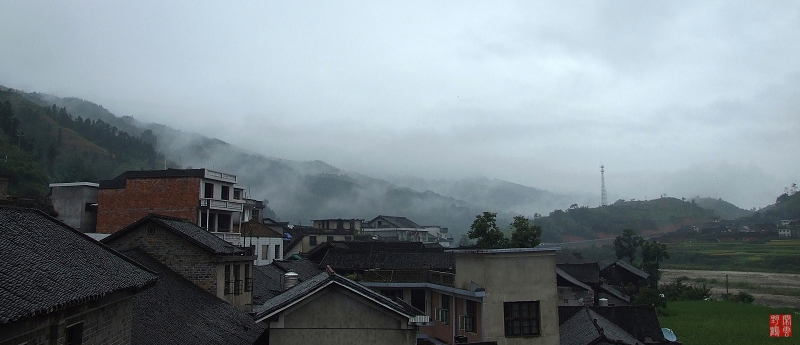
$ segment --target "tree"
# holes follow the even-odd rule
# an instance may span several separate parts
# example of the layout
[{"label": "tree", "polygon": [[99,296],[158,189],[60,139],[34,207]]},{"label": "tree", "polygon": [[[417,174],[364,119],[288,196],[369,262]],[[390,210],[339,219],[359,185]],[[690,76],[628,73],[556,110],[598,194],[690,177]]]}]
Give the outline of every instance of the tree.
[{"label": "tree", "polygon": [[660,262],[670,257],[666,249],[666,245],[655,241],[648,242],[644,242],[642,246],[642,268],[649,276],[650,287],[656,290],[660,279],[660,270],[659,272]]},{"label": "tree", "polygon": [[789,197],[788,193],[783,193],[785,194],[781,194],[776,200],[776,204],[778,204],[786,201],[790,198]]},{"label": "tree", "polygon": [[510,246],[517,248],[533,248],[540,244],[540,242],[542,231],[541,227],[532,224],[526,217],[520,216],[515,216],[512,224],[511,224],[514,229],[511,237]]},{"label": "tree", "polygon": [[633,263],[635,259],[637,248],[642,246],[644,239],[640,236],[636,235],[634,229],[623,229],[623,234],[617,237],[614,242],[614,246],[617,259],[628,257],[630,262]]},{"label": "tree", "polygon": [[469,239],[477,239],[477,246],[486,249],[491,249],[504,248],[508,246],[508,241],[500,229],[496,226],[496,213],[490,212],[483,212],[483,215],[477,215],[475,220],[471,226],[468,235]]}]

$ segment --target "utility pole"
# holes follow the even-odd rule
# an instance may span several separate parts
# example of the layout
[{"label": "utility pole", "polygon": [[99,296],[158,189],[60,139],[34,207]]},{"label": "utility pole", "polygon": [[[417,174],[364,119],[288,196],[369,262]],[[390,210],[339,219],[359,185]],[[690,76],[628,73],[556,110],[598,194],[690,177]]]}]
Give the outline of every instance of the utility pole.
[{"label": "utility pole", "polygon": [[609,205],[608,204],[607,195],[605,184],[604,175],[604,166],[602,165],[600,166],[601,176],[601,203],[600,207]]}]

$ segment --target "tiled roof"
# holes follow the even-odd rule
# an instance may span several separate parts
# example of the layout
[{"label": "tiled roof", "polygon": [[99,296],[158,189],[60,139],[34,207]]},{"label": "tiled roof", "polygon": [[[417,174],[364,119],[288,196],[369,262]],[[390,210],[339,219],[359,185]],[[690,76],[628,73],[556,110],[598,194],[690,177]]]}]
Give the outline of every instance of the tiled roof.
[{"label": "tiled roof", "polygon": [[557,279],[557,283],[560,287],[563,284],[569,284],[580,287],[589,291],[593,291],[591,287],[583,283],[579,280],[573,277],[564,271],[556,267]]},{"label": "tiled roof", "polygon": [[444,247],[438,244],[432,245],[427,245],[421,242],[395,242],[373,241],[334,241],[330,242],[322,243],[311,250],[307,253],[307,257],[313,261],[322,261],[328,251],[332,249],[354,252],[396,252],[409,253],[444,252]]},{"label": "tiled roof", "polygon": [[256,324],[249,315],[197,286],[141,250],[135,249],[122,252],[127,256],[159,274],[159,280],[154,287],[135,296],[132,314],[132,345],[178,344],[252,344],[265,332],[266,326],[262,324]]},{"label": "tiled roof", "polygon": [[453,253],[445,252],[415,252],[367,251],[351,251],[334,249],[329,250],[321,262],[322,266],[330,266],[337,270],[352,271],[356,271],[373,269],[392,270],[433,270],[447,272],[455,270],[455,257]]},{"label": "tiled roof", "polygon": [[623,260],[617,260],[604,268],[600,271],[610,268],[615,265],[629,272],[642,278],[642,279],[646,279],[650,276],[647,273],[637,268]]},{"label": "tiled roof", "polygon": [[607,284],[603,283],[602,283],[597,286],[597,287],[599,291],[602,291],[607,293],[627,302],[630,302],[631,300],[630,296],[627,295],[613,287]]},{"label": "tiled roof", "polygon": [[584,260],[581,259],[577,257],[574,254],[561,250],[556,252],[556,263],[559,264],[575,264],[584,263]]},{"label": "tiled roof", "polygon": [[560,340],[560,345],[585,345],[601,343],[604,344],[608,343],[612,344],[629,345],[642,345],[643,343],[638,340],[621,328],[597,313],[587,307],[579,307],[582,308],[566,321],[559,326]]},{"label": "tiled roof", "polygon": [[[635,338],[641,341],[645,341],[649,337],[653,343],[668,343],[663,335],[659,321],[654,307],[643,305],[634,305],[632,306],[611,306],[603,307],[597,306],[589,308],[594,312],[613,323]],[[584,307],[565,306],[559,306],[559,318],[561,325]]]},{"label": "tiled roof", "polygon": [[241,232],[242,236],[253,237],[261,237],[282,238],[283,234],[276,231],[272,229],[266,225],[252,219],[249,221],[241,224]]},{"label": "tiled roof", "polygon": [[99,181],[99,187],[102,189],[113,189],[126,188],[126,179],[157,178],[170,178],[193,177],[204,178],[206,169],[166,169],[164,170],[126,171],[111,180],[103,180]]},{"label": "tiled roof", "polygon": [[574,264],[558,264],[557,267],[584,283],[594,285],[599,284],[600,280],[599,275],[599,267],[597,263],[578,263]]},{"label": "tiled roof", "polygon": [[254,310],[256,320],[262,320],[278,313],[282,310],[305,298],[310,296],[316,290],[332,284],[336,284],[351,290],[363,296],[376,302],[393,311],[410,318],[419,317],[425,317],[424,313],[406,304],[396,302],[364,286],[331,271],[327,271],[319,274],[303,282],[299,283],[293,287],[267,301],[261,306]]},{"label": "tiled roof", "polygon": [[101,298],[116,291],[142,289],[156,282],[157,276],[149,270],[64,224],[36,210],[0,207],[0,286],[0,325],[35,315],[47,313]]},{"label": "tiled roof", "polygon": [[258,305],[262,304],[268,300],[282,292],[282,280],[284,274],[291,271],[298,274],[298,281],[302,282],[312,278],[320,273],[325,271],[315,263],[307,260],[277,260],[268,265],[254,266],[253,293],[253,304]]},{"label": "tiled roof", "polygon": [[381,224],[379,227],[376,222],[373,226],[376,228],[423,228],[420,225],[412,221],[405,217],[389,216],[380,215],[367,223],[371,224],[375,221],[380,220],[387,222],[389,224]]},{"label": "tiled roof", "polygon": [[176,218],[151,214],[102,240],[103,243],[112,243],[115,239],[123,236],[129,232],[133,231],[138,228],[143,224],[150,221],[160,225],[178,235],[206,250],[217,255],[244,255],[244,250],[233,245],[202,228],[185,219]]}]

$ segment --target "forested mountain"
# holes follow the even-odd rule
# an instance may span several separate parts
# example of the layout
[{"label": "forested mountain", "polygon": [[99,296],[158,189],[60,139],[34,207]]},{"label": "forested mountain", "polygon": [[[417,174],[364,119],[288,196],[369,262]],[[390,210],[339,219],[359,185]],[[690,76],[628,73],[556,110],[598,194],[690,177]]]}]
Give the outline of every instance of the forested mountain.
[{"label": "forested mountain", "polygon": [[[295,161],[271,157],[247,151],[217,139],[180,131],[158,124],[142,124],[130,117],[118,117],[99,105],[76,98],[61,98],[49,95],[0,89],[0,104],[4,105],[0,123],[3,131],[0,137],[0,148],[8,157],[0,166],[0,172],[12,175],[11,191],[21,195],[42,196],[48,182],[94,181],[112,178],[125,170],[156,169],[167,166],[181,168],[208,168],[235,174],[251,198],[264,199],[280,220],[307,225],[309,220],[320,218],[362,218],[368,220],[380,214],[404,216],[420,224],[448,227],[456,241],[466,232],[476,216],[484,211],[497,212],[498,226],[507,226],[516,214],[536,218],[535,223],[543,228],[543,240],[549,242],[615,236],[626,227],[640,231],[672,229],[690,223],[701,223],[716,217],[728,217],[739,209],[723,201],[699,199],[695,203],[669,198],[646,201],[619,201],[607,207],[589,208],[578,204],[592,204],[596,196],[561,195],[500,180],[482,177],[451,181],[414,178],[394,178],[391,182],[340,169],[321,161]],[[549,212],[544,218],[538,214]],[[786,214],[776,209],[773,213]]]},{"label": "forested mountain", "polygon": [[722,199],[707,198],[702,198],[698,196],[691,199],[694,202],[699,206],[706,209],[713,210],[720,218],[728,220],[732,220],[752,215],[755,211],[745,210],[740,208]]},{"label": "forested mountain", "polygon": [[[555,210],[547,216],[534,219],[535,224],[540,226],[552,236],[569,236],[571,240],[584,239],[592,239],[602,237],[613,237],[619,235],[623,229],[630,228],[639,232],[648,231],[652,232],[677,229],[680,225],[693,224],[701,224],[717,217],[714,211],[702,208],[693,203],[673,198],[665,197],[647,201],[629,201],[619,200],[611,205],[596,208],[578,207],[576,204],[565,210]],[[548,241],[556,241],[558,238],[544,238]]]},{"label": "forested mountain", "polygon": [[10,176],[9,192],[13,195],[40,199],[47,191],[47,183],[52,182],[96,181],[111,178],[124,171],[155,168],[160,162],[163,167],[163,156],[155,150],[156,137],[148,130],[136,137],[103,121],[71,115],[65,108],[53,105],[46,107],[30,101],[23,94],[3,88],[0,92],[0,120],[3,124],[2,149],[8,157],[0,165],[0,172]]}]

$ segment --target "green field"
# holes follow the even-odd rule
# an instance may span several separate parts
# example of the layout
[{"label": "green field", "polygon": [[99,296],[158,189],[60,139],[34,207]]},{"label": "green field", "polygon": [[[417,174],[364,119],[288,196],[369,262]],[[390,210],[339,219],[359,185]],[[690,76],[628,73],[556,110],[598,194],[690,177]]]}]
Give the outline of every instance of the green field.
[{"label": "green field", "polygon": [[800,328],[794,325],[792,338],[769,338],[769,314],[791,314],[794,322],[800,319],[800,310],[785,308],[773,308],[748,304],[722,301],[676,301],[667,303],[669,316],[663,316],[659,318],[662,327],[666,327],[672,329],[680,341],[685,345],[723,345],[740,344],[745,345],[774,344],[800,344],[800,334],[796,333]]},{"label": "green field", "polygon": [[755,272],[790,273],[800,273],[800,240],[773,240],[763,243],[748,243],[744,242],[716,243],[701,242],[668,244],[669,259],[662,263],[662,268],[675,269],[750,271]]}]

